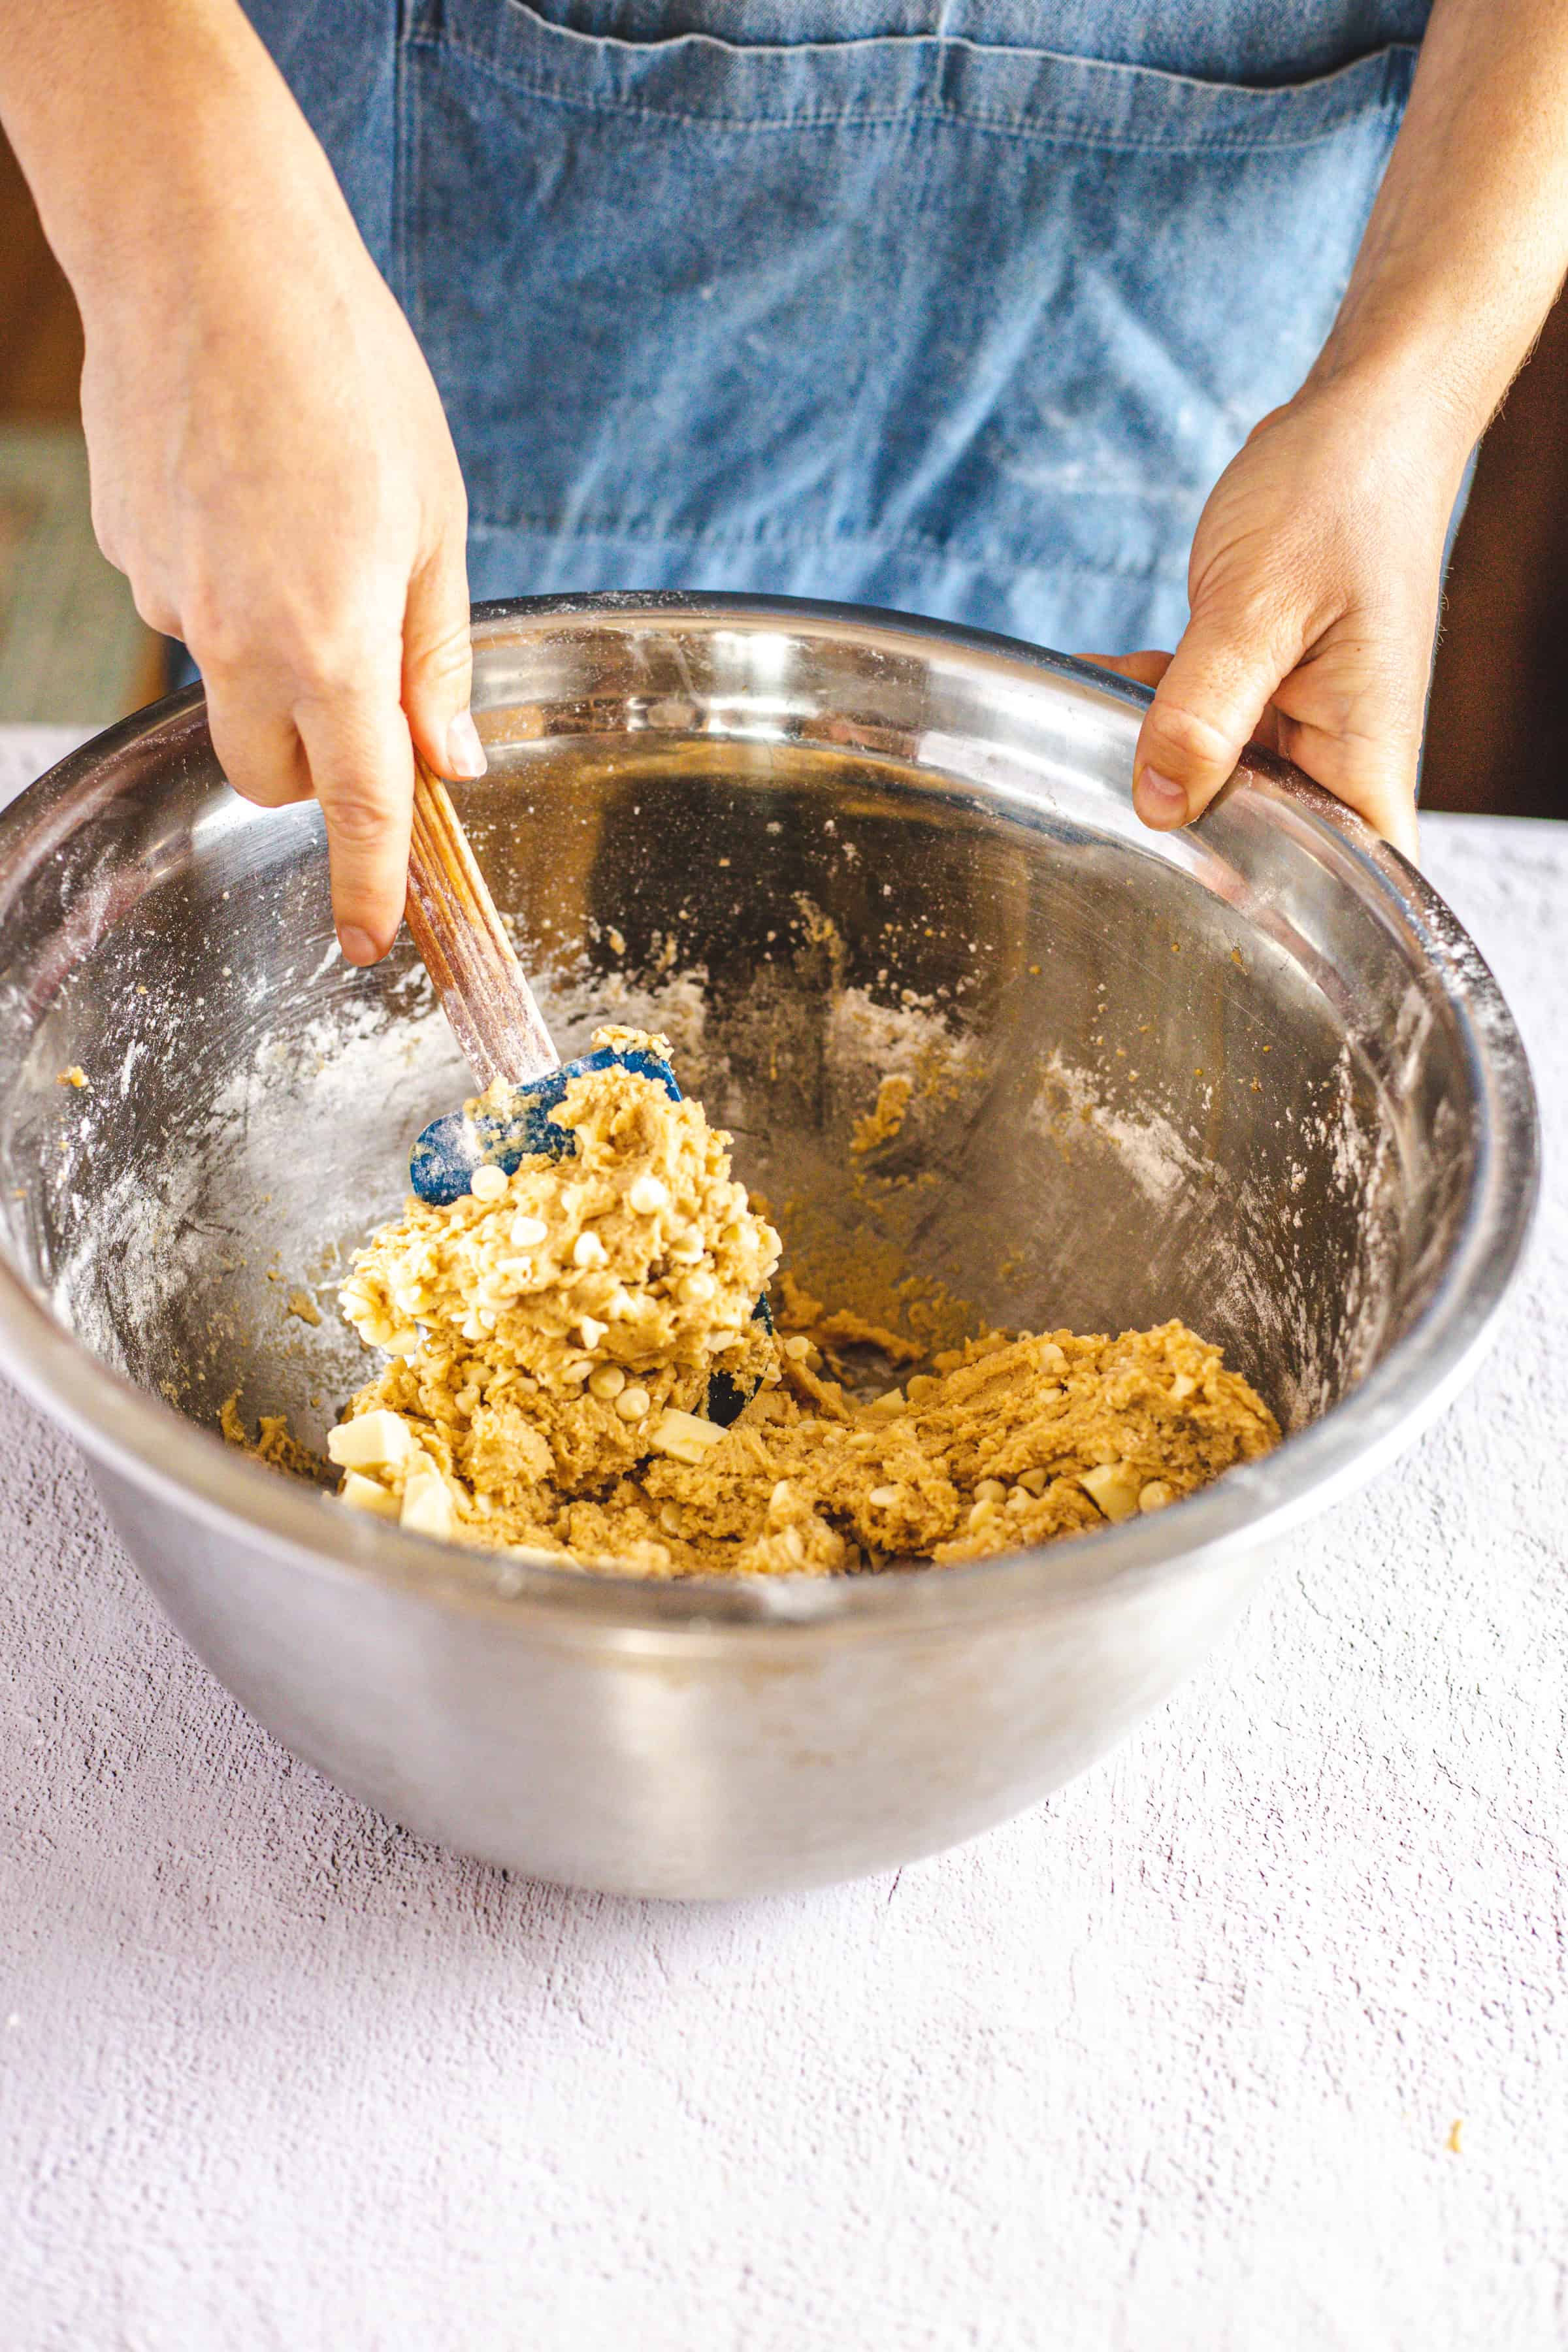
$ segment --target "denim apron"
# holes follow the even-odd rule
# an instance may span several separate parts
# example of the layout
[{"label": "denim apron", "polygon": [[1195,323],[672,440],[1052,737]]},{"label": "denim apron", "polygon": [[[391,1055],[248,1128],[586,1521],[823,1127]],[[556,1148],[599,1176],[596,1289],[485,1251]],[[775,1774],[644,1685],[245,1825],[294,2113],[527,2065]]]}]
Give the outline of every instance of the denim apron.
[{"label": "denim apron", "polygon": [[252,0],[251,13],[321,137],[372,249],[409,316],[438,382],[468,485],[474,595],[620,587],[721,588],[847,599],[956,618],[1072,650],[1173,644],[1184,621],[1187,551],[1206,493],[1255,421],[1299,386],[1331,325],[1403,112],[1429,0]]}]

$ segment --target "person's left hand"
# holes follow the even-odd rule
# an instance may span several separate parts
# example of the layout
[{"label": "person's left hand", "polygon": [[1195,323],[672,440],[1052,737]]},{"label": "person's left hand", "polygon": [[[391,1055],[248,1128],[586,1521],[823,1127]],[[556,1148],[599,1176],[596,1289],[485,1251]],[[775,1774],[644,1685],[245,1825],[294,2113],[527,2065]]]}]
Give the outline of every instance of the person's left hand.
[{"label": "person's left hand", "polygon": [[1416,853],[1415,784],[1447,530],[1468,453],[1458,428],[1430,402],[1416,415],[1397,401],[1383,402],[1343,382],[1304,392],[1262,419],[1217,483],[1197,524],[1189,569],[1190,620],[1173,656],[1158,651],[1090,659],[1157,688],[1134,752],[1134,805],[1146,824],[1169,830],[1199,816],[1233,772],[1248,740],[1285,754],[1413,859]]}]

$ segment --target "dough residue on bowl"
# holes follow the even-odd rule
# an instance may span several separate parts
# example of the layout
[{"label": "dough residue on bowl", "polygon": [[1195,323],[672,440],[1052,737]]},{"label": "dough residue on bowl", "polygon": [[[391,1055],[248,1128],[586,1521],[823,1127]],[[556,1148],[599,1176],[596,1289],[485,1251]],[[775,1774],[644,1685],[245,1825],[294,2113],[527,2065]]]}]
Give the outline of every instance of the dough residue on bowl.
[{"label": "dough residue on bowl", "polygon": [[[342,1295],[347,1318],[392,1360],[355,1398],[328,1442],[345,1502],[461,1544],[647,1576],[851,1573],[897,1561],[956,1562],[1028,1547],[1164,1507],[1279,1442],[1274,1415],[1215,1349],[1177,1322],[1119,1337],[987,1332],[932,1359],[932,1370],[867,1397],[831,1373],[847,1342],[909,1344],[837,1315],[784,1276],[774,1296],[775,1328],[752,1312],[778,1268],[781,1238],[731,1176],[728,1135],[646,1077],[616,1066],[574,1077],[553,1118],[575,1140],[572,1153],[477,1171],[471,1193],[444,1208],[413,1201],[359,1253]],[[595,1040],[665,1054],[666,1041],[616,1030]],[[714,1416],[748,1399],[729,1427]]]}]

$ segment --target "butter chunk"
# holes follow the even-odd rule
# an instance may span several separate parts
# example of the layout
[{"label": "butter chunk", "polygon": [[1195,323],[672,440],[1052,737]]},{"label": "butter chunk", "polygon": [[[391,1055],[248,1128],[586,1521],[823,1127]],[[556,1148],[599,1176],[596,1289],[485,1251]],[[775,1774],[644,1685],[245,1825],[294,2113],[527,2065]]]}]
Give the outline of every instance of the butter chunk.
[{"label": "butter chunk", "polygon": [[693,1465],[700,1461],[708,1450],[726,1434],[724,1429],[711,1422],[674,1408],[665,1408],[650,1436],[653,1450]]},{"label": "butter chunk", "polygon": [[1079,1474],[1079,1482],[1109,1520],[1120,1522],[1132,1516],[1139,1508],[1140,1492],[1144,1481],[1136,1468],[1126,1462],[1097,1466]]},{"label": "butter chunk", "polygon": [[338,1493],[338,1499],[350,1508],[390,1518],[398,1518],[399,1504],[396,1496],[374,1480],[351,1469],[346,1474]]},{"label": "butter chunk", "polygon": [[450,1538],[456,1519],[451,1496],[443,1476],[427,1456],[421,1455],[410,1467],[400,1512],[401,1525],[406,1529],[440,1539]]},{"label": "butter chunk", "polygon": [[414,1447],[414,1437],[405,1421],[391,1409],[373,1410],[333,1428],[328,1434],[327,1448],[330,1459],[338,1466],[372,1472],[405,1462]]}]

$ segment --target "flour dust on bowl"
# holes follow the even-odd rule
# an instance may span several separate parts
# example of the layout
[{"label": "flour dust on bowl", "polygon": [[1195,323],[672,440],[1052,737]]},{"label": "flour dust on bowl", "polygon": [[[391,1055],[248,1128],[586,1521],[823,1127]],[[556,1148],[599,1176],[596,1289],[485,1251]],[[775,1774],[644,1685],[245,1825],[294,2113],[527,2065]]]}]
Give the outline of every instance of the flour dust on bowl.
[{"label": "flour dust on bowl", "polygon": [[[553,1037],[569,1055],[605,1017],[668,1033],[683,1081],[734,1134],[737,1172],[775,1207],[801,1281],[868,1306],[912,1276],[972,1328],[1117,1330],[1180,1318],[1223,1348],[1279,1413],[1287,1442],[1185,1503],[1074,1541],[974,1565],[839,1578],[652,1582],[533,1565],[428,1543],[242,1458],[215,1433],[231,1392],[317,1446],[367,1362],[334,1307],[347,1254],[403,1197],[402,1138],[467,1092],[463,1069],[407,946],[367,973],[335,954],[317,813],[250,809],[222,785],[196,695],[174,698],[79,751],[0,818],[0,1344],[5,1364],[81,1442],[117,1528],[175,1625],[239,1699],[296,1752],[416,1832],[543,1877],[655,1895],[727,1895],[831,1881],[937,1850],[1008,1815],[1079,1771],[1171,1690],[1228,1621],[1289,1531],[1392,1459],[1466,1376],[1519,1256],[1536,1185],[1536,1110],[1520,1041],[1490,976],[1446,908],[1399,858],[1292,772],[1260,763],[1189,833],[1152,836],[1131,814],[1129,770],[1142,695],[1071,661],[955,629],[789,602],[611,596],[489,606],[476,614],[476,700],[491,770],[458,798],[499,902],[527,943]],[[858,1156],[849,1146],[887,1076],[915,1081],[899,1132]]]}]

